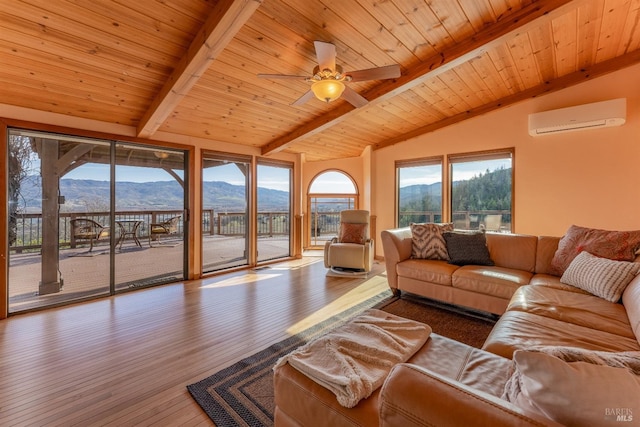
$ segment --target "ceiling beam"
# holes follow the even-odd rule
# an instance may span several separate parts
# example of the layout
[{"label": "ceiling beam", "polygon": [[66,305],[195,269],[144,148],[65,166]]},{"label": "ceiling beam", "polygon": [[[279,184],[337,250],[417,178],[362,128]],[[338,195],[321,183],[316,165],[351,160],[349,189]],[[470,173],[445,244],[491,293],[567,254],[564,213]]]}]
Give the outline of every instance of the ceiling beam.
[{"label": "ceiling beam", "polygon": [[[431,79],[483,54],[489,50],[520,34],[567,12],[585,0],[539,0],[497,22],[464,41],[453,45],[438,54],[410,69],[397,79],[385,81],[363,94],[369,101],[369,106],[378,104],[415,87],[427,80]],[[262,154],[267,155],[283,150],[297,141],[316,134],[338,124],[359,112],[347,102],[314,120],[299,127],[292,132],[274,140],[262,147]]]},{"label": "ceiling beam", "polygon": [[138,137],[150,138],[164,122],[232,39],[262,3],[263,0],[219,0],[216,4],[210,15],[193,40],[186,53],[178,63],[162,88],[156,96],[141,119],[137,129]]},{"label": "ceiling beam", "polygon": [[460,122],[473,117],[479,116],[498,109],[523,101],[561,90],[606,74],[640,63],[640,49],[630,53],[587,67],[568,75],[563,76],[517,93],[444,119],[418,128],[394,138],[388,139],[382,142],[372,144],[373,149],[376,150],[393,145]]}]

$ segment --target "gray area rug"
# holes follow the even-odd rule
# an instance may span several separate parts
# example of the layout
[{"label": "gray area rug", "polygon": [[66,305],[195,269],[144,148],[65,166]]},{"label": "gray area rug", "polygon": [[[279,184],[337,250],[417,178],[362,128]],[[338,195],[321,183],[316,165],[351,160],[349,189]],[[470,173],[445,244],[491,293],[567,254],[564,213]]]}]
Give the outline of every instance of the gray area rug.
[{"label": "gray area rug", "polygon": [[476,347],[481,346],[498,318],[487,314],[436,303],[422,298],[404,295],[400,298],[393,297],[388,290],[370,299],[281,342],[275,344],[218,372],[213,375],[187,387],[192,396],[218,427],[237,426],[272,426],[275,407],[273,393],[273,367],[278,359],[311,340],[333,329],[368,308],[374,307],[401,316],[429,324],[435,333],[449,337]]}]

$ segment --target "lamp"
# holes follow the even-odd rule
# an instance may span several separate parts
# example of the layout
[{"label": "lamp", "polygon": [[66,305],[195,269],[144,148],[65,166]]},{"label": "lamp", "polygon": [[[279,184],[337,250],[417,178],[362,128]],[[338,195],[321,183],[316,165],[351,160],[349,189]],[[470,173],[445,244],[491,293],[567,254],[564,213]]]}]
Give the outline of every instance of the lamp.
[{"label": "lamp", "polygon": [[161,160],[167,159],[169,157],[169,153],[161,151],[154,151],[154,153],[155,157]]},{"label": "lamp", "polygon": [[345,88],[344,84],[341,80],[337,80],[333,78],[325,78],[313,82],[311,89],[314,94],[319,100],[324,101],[328,103],[340,97],[343,92]]}]

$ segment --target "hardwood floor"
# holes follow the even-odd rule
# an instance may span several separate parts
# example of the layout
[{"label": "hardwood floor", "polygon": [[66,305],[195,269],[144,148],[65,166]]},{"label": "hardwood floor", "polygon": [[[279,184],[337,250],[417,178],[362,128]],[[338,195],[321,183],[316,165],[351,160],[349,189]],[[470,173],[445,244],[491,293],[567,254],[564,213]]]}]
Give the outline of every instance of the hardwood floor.
[{"label": "hardwood floor", "polygon": [[212,425],[211,421],[189,395],[186,386],[268,346],[373,296],[387,288],[383,265],[377,264],[368,279],[327,277],[321,257],[307,257],[252,271],[239,272],[213,278],[146,289],[81,304],[16,316],[0,321],[0,426],[107,425],[122,426],[167,425]]}]

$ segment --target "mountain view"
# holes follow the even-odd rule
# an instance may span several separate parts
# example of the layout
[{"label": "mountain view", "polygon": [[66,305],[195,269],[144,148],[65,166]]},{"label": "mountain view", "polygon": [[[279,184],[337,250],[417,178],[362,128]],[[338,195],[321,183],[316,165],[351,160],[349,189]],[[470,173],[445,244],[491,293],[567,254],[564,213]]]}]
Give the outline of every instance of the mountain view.
[{"label": "mountain view", "polygon": [[[511,206],[511,168],[502,168],[491,171],[487,171],[468,180],[454,182],[452,194],[452,211],[510,210]],[[414,185],[401,188],[399,192],[401,211],[437,211],[441,209],[442,191],[441,182],[428,185]]]},{"label": "mountain view", "polygon": [[[511,206],[511,168],[506,168],[486,172],[468,180],[453,182],[452,211],[508,210]],[[169,210],[180,209],[183,205],[183,189],[177,181],[157,181],[144,183],[130,182],[118,182],[116,186],[117,210]],[[60,209],[65,212],[107,211],[110,190],[108,181],[63,179],[60,182],[60,194],[65,197],[65,202]],[[220,181],[203,182],[203,207],[221,212],[240,212],[246,208],[245,186]],[[401,211],[441,211],[442,187],[440,182],[428,185],[414,185],[401,188],[399,194]],[[22,181],[20,206],[22,212],[40,212],[42,205],[40,176],[33,175]],[[262,211],[286,211],[289,207],[289,192],[258,187],[258,204]]]},{"label": "mountain view", "polygon": [[[166,210],[181,209],[183,205],[183,189],[177,181],[158,181],[145,183],[129,182],[117,182],[116,189],[117,210]],[[109,209],[109,201],[110,187],[108,181],[63,179],[60,182],[60,194],[66,199],[60,210],[66,212],[106,211]],[[212,208],[217,211],[235,212],[244,211],[246,204],[245,187],[241,185],[234,185],[219,181],[203,182],[203,206],[206,210]],[[42,207],[41,185],[40,176],[31,175],[21,185],[21,198],[19,202],[22,211],[29,212],[40,212]],[[289,208],[289,192],[258,187],[258,202],[262,211],[283,211]]]}]

